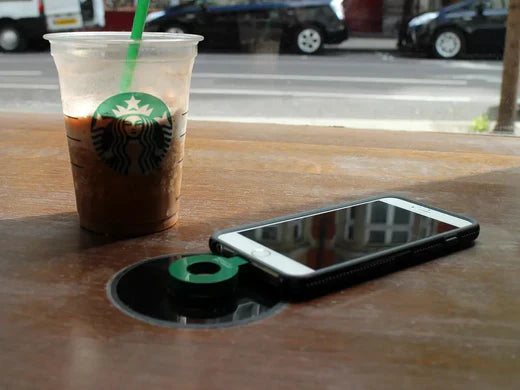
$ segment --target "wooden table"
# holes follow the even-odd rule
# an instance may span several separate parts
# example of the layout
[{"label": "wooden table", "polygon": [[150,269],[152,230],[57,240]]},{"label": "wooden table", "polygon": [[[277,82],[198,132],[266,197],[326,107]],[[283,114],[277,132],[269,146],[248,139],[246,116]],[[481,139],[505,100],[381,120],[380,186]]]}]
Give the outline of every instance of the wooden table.
[{"label": "wooden table", "polygon": [[[422,133],[367,131],[329,128],[190,122],[185,160],[180,223],[172,230],[140,238],[116,241],[81,230],[78,225],[64,131],[60,116],[0,114],[0,313],[0,389],[311,389],[388,388],[392,389],[461,388],[483,389],[520,388],[520,139],[511,137]],[[290,305],[271,318],[240,328],[213,330],[182,330],[152,326],[127,317],[109,303],[105,290],[106,282],[118,270],[141,259],[174,252],[207,251],[207,238],[217,229],[386,192],[404,195],[430,204],[475,217],[481,224],[481,236],[473,248],[305,303]]]}]

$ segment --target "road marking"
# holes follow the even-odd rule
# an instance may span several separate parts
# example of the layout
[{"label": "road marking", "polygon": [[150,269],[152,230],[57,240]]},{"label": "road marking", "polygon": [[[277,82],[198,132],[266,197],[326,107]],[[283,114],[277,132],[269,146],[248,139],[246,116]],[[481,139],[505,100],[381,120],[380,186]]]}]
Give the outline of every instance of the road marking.
[{"label": "road marking", "polygon": [[479,81],[496,84],[501,84],[503,78],[499,75],[495,76],[487,75],[456,75],[451,77],[455,80],[466,80]]},{"label": "road marking", "polygon": [[[348,93],[326,92],[300,91],[259,90],[241,89],[220,89],[198,88],[192,88],[190,92],[192,94],[221,95],[256,96],[298,97],[309,98],[333,98],[356,99],[383,100],[412,101],[435,102],[458,103],[466,103],[475,101],[476,100],[466,96],[445,96],[411,95],[395,95],[373,94],[354,94]],[[486,100],[496,100],[493,96]]]},{"label": "road marking", "polygon": [[[305,56],[296,56],[289,58],[269,59],[257,58],[253,57],[248,59],[229,59],[225,60],[221,59],[201,59],[197,57],[195,68],[202,66],[208,67],[209,66],[221,65],[230,66],[234,65],[251,67],[260,66],[266,68],[287,67],[290,71],[295,68],[302,68],[314,71],[317,66],[322,70],[328,68],[340,68],[340,70],[362,68],[370,68],[379,70],[381,66],[385,66],[387,62],[380,59],[376,62],[359,61],[359,62],[334,61],[334,59],[343,57],[327,57],[328,62],[318,62],[316,59]],[[412,64],[403,62],[392,62],[404,68],[409,67],[416,68],[416,64]],[[421,64],[421,67],[428,66],[438,69],[440,67],[435,63],[429,64]],[[300,62],[290,60],[300,60]]]},{"label": "road marking", "polygon": [[503,65],[499,63],[500,64],[479,63],[467,61],[447,60],[440,62],[442,67],[450,68],[463,69],[475,70],[494,71],[503,71]]},{"label": "road marking", "polygon": [[0,63],[10,63],[15,66],[21,63],[40,64],[44,62],[50,63],[53,62],[51,55],[49,53],[35,54],[14,54],[0,54]]},{"label": "road marking", "polygon": [[[407,101],[422,102],[458,103],[481,102],[494,102],[499,98],[491,95],[482,97],[474,98],[466,96],[445,96],[393,94],[361,94],[333,92],[295,91],[236,89],[221,89],[199,88],[191,88],[190,94],[215,95],[246,96],[269,96],[282,97],[305,98],[329,98],[352,99],[379,100]],[[59,90],[58,84],[29,84],[7,83],[0,83],[0,89],[16,89],[39,90]]]},{"label": "road marking", "polygon": [[[323,57],[318,56],[296,55],[272,55],[254,54],[245,56],[243,55],[229,55],[224,58],[213,55],[209,57],[206,55],[201,54],[197,56],[196,64],[205,66],[218,64],[225,65],[257,65],[268,66],[277,65],[295,67],[313,67],[317,65],[321,68],[332,67],[339,67],[343,69],[359,66],[376,66],[387,65],[384,61],[377,57],[378,62],[369,62],[365,60],[361,61],[357,58],[353,61],[348,61],[346,56],[326,56],[327,61],[323,61]],[[373,58],[372,54],[363,57]],[[399,64],[404,65],[401,61]]]},{"label": "road marking", "polygon": [[193,73],[193,78],[210,78],[256,80],[282,80],[305,81],[319,81],[342,82],[369,83],[411,84],[434,85],[451,85],[462,86],[467,85],[467,81],[463,80],[443,80],[429,79],[407,78],[395,78],[373,77],[341,76],[324,76],[302,75],[271,74],[267,74],[215,73],[201,73]]},{"label": "road marking", "polygon": [[[371,68],[384,66],[388,64],[387,55],[383,60],[378,53],[370,53],[349,58],[347,50],[346,55],[334,56],[326,56],[326,61],[320,56],[290,55],[252,54],[248,55],[234,54],[224,56],[216,54],[199,54],[196,61],[196,68],[201,65],[206,66],[219,64],[224,65],[273,66],[287,66],[291,69],[297,67],[313,68],[318,65],[322,69],[329,67],[339,68],[343,69],[357,67]],[[392,64],[401,67],[404,73],[406,69],[427,68],[432,68],[436,71],[443,71],[443,68],[453,68],[481,70],[486,71],[502,71],[502,66],[501,61],[493,61],[480,63],[475,63],[470,61],[450,60],[445,61],[436,59],[411,58],[397,56],[392,59]],[[378,61],[366,61],[373,58]]]},{"label": "road marking", "polygon": [[41,71],[36,70],[26,71],[8,70],[6,71],[0,70],[0,76],[40,76],[44,73]]},{"label": "road marking", "polygon": [[43,89],[44,90],[57,90],[59,89],[59,85],[55,84],[30,84],[8,83],[0,83],[0,89],[20,89],[39,90]]}]

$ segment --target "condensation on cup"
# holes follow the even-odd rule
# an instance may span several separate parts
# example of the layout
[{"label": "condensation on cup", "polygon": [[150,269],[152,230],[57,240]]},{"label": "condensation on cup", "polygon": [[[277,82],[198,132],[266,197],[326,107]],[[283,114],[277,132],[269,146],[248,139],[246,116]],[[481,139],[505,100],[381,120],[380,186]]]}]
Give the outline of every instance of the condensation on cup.
[{"label": "condensation on cup", "polygon": [[[98,32],[48,34],[43,36],[51,42],[51,52],[57,67],[78,212],[81,226],[91,231],[117,236],[133,236],[157,232],[173,226],[178,220],[182,172],[191,75],[198,44],[203,38],[197,35],[157,33],[145,33],[140,43],[138,59],[130,65],[127,59],[127,50],[132,41],[128,33]],[[133,67],[130,87],[122,89],[122,78],[129,65]]]}]

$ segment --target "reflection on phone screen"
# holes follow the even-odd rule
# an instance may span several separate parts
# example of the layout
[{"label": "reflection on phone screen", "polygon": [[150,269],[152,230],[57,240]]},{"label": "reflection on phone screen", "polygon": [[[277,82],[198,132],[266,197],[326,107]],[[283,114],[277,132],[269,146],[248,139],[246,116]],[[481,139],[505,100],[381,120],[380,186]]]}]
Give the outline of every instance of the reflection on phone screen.
[{"label": "reflection on phone screen", "polygon": [[239,232],[244,236],[278,252],[311,268],[318,269],[326,267],[339,263],[445,232],[457,228],[452,225],[379,201],[367,203],[346,208]]}]

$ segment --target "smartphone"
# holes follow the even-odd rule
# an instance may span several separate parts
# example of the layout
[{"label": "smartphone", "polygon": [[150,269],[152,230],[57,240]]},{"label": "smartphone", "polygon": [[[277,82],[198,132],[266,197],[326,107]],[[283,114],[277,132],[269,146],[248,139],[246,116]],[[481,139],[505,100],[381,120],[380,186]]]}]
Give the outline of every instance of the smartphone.
[{"label": "smartphone", "polygon": [[209,242],[213,252],[224,256],[240,255],[268,276],[270,281],[284,285],[291,293],[311,295],[319,290],[361,280],[430,259],[470,245],[477,238],[480,228],[475,220],[398,196],[385,195],[251,224],[214,233]]}]

